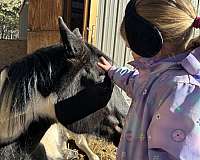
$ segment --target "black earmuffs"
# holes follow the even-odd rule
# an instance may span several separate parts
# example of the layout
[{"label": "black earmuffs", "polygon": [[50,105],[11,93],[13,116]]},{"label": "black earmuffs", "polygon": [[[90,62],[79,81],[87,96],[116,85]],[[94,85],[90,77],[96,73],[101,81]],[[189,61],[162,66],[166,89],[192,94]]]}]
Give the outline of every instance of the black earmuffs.
[{"label": "black earmuffs", "polygon": [[160,32],[156,26],[155,26],[136,13],[136,7],[135,9],[136,0],[130,0],[126,8],[124,20],[125,22],[125,27],[126,37],[128,41],[130,48],[137,54],[143,57],[149,58],[155,56],[161,49],[163,44],[163,40],[162,36]]}]

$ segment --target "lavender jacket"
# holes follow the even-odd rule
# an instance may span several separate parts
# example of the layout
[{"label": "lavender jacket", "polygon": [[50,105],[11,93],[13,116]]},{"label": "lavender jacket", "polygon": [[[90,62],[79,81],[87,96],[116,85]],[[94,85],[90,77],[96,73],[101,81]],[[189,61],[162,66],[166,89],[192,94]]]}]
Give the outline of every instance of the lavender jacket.
[{"label": "lavender jacket", "polygon": [[121,138],[117,153],[117,160],[200,160],[200,61],[200,47],[188,53],[184,53],[173,57],[162,59],[150,58],[148,59],[144,58],[131,62],[131,64],[134,68],[132,71],[124,67],[120,68],[112,67],[108,73],[115,83],[126,92],[128,96],[132,98],[132,102],[126,120],[125,126]]}]

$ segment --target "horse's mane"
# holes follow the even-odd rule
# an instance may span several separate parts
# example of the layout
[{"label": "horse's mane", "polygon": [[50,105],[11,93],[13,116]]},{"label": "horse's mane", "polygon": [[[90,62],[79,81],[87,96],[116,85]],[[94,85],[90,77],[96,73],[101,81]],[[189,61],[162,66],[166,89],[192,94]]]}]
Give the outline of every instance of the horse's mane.
[{"label": "horse's mane", "polygon": [[[36,97],[46,97],[55,92],[57,84],[55,84],[59,78],[61,78],[63,72],[67,72],[69,67],[69,63],[65,63],[67,58],[65,52],[67,51],[61,46],[57,45],[37,50],[34,54],[33,54],[23,58],[20,60],[15,62],[3,69],[1,73],[1,78],[3,74],[4,79],[0,81],[0,131],[0,142],[6,138],[10,138],[15,135],[20,126],[21,130],[25,129],[26,118],[27,109],[29,109],[32,117],[37,118],[34,112],[34,104],[37,104],[39,99]],[[32,103],[32,108],[27,108],[30,103]]]}]

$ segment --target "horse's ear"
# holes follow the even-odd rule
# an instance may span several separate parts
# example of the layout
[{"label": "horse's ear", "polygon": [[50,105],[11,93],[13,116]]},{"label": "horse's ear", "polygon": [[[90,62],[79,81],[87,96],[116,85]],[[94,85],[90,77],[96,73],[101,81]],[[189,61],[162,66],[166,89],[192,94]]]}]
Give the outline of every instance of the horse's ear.
[{"label": "horse's ear", "polygon": [[[58,18],[59,24],[59,26],[61,38],[64,46],[68,52],[71,56],[76,56],[82,54],[84,49],[84,42],[75,34],[78,34],[76,30],[75,33],[71,32],[69,28],[67,26],[63,20],[63,18],[61,17]],[[80,32],[79,33],[80,35]]]}]

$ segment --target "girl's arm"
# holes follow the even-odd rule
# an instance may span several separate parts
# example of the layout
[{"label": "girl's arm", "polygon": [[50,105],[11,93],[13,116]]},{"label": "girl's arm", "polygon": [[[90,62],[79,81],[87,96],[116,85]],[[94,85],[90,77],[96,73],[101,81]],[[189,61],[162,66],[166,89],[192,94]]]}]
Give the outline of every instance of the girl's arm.
[{"label": "girl's arm", "polygon": [[133,93],[133,89],[136,76],[140,73],[136,70],[133,70],[133,71],[125,67],[117,68],[114,66],[112,66],[108,72],[109,77],[113,80],[115,84],[119,86],[120,88],[124,90],[129,97],[132,97]]},{"label": "girl's arm", "polygon": [[126,92],[129,97],[132,97],[133,93],[132,95],[134,84],[134,82],[136,77],[139,73],[138,70],[131,70],[125,67],[117,68],[116,67],[111,65],[103,56],[102,58],[101,56],[100,61],[98,64],[101,68],[107,72],[108,72],[109,77],[114,81],[116,85],[117,85]]}]

